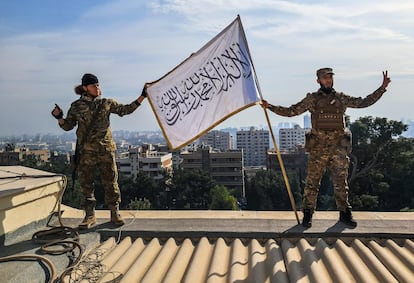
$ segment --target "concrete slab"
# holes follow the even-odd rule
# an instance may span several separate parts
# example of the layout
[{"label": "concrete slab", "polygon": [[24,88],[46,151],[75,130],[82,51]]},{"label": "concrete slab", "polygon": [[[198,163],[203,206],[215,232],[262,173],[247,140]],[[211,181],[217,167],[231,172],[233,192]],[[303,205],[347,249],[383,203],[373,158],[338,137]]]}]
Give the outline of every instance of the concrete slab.
[{"label": "concrete slab", "polygon": [[[313,237],[379,237],[410,238],[414,233],[414,212],[364,212],[358,211],[354,212],[354,217],[358,222],[358,226],[352,229],[338,221],[339,213],[335,211],[325,212],[318,212],[314,214],[313,226],[309,229],[304,229],[297,221],[293,211],[174,211],[120,211],[127,224],[120,228],[109,223],[109,211],[101,211],[97,210],[97,225],[91,228],[105,238],[120,234],[146,238],[157,237],[185,237],[198,238],[203,237],[260,238]],[[83,211],[67,208],[62,215],[63,221],[74,228],[81,220],[83,216]],[[302,213],[298,212],[299,218],[302,219]]]}]

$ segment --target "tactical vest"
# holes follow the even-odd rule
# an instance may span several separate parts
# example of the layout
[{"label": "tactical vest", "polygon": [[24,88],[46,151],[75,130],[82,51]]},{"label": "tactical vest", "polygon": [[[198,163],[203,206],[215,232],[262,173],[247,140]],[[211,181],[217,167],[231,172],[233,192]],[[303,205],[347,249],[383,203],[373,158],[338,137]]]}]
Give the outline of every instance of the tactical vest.
[{"label": "tactical vest", "polygon": [[329,96],[319,98],[316,103],[315,111],[312,116],[313,123],[313,127],[318,130],[345,130],[345,124],[344,118],[345,110],[343,105],[339,99],[333,96]]}]

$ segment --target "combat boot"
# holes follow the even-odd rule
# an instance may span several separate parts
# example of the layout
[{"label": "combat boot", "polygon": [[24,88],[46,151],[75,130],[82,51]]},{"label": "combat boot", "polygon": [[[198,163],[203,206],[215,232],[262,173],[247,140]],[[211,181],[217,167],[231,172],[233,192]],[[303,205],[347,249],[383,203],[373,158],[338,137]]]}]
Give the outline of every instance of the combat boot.
[{"label": "combat boot", "polygon": [[312,214],[313,214],[311,210],[312,209],[304,209],[303,212],[304,216],[303,217],[302,226],[306,228],[310,228],[312,225]]},{"label": "combat boot", "polygon": [[96,220],[94,208],[92,207],[86,207],[85,210],[86,215],[82,222],[78,225],[78,228],[83,230],[84,229],[88,229],[94,225],[96,224]]},{"label": "combat boot", "polygon": [[111,219],[110,221],[114,224],[118,226],[121,226],[125,224],[125,222],[120,214],[119,209],[119,205],[115,205],[117,206],[110,206],[111,214]]},{"label": "combat boot", "polygon": [[339,220],[343,223],[353,228],[354,228],[357,226],[357,222],[353,219],[352,212],[351,208],[346,208],[346,210],[344,211],[340,211],[340,216]]}]

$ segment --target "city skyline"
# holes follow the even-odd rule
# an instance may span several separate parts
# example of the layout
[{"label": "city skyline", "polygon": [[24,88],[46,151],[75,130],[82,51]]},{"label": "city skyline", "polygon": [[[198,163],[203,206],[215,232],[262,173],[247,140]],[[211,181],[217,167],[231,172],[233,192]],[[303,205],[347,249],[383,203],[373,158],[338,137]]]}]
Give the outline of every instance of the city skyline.
[{"label": "city skyline", "polygon": [[[130,103],[140,94],[144,83],[159,79],[192,53],[199,49],[240,14],[263,97],[273,104],[288,106],[301,100],[307,93],[317,89],[315,72],[318,67],[333,66],[335,73],[335,89],[354,96],[366,96],[382,84],[382,70],[388,70],[392,81],[383,98],[374,105],[365,109],[347,109],[352,121],[363,116],[385,117],[394,120],[414,120],[412,109],[414,97],[405,95],[407,91],[414,88],[414,59],[411,53],[414,40],[413,20],[414,4],[406,1],[377,1],[375,5],[368,1],[325,2],[319,1],[276,1],[272,0],[219,2],[210,0],[194,1],[82,1],[58,2],[50,0],[3,1],[0,5],[0,97],[2,101],[0,115],[0,135],[12,135],[63,132],[49,113],[57,102],[66,112],[76,97],[72,88],[78,84],[83,73],[90,72],[99,76],[104,97],[113,98],[121,103]],[[133,131],[160,130],[147,100],[136,113],[123,117],[112,116],[112,129]],[[268,127],[263,110],[259,105],[249,108],[228,119],[215,128],[258,126]],[[272,127],[284,122],[303,124],[303,116],[287,118],[268,113]]]},{"label": "city skyline", "polygon": [[[278,130],[283,129],[292,129],[297,125],[301,128],[305,129],[311,127],[305,127],[306,124],[310,125],[310,121],[306,121],[310,116],[306,114],[304,115],[308,117],[303,117],[303,122],[298,122],[288,120],[279,122],[271,125],[275,135],[278,139]],[[22,137],[27,136],[31,137],[39,135],[48,136],[48,135],[55,136],[66,136],[64,137],[73,136],[76,140],[76,134],[75,130],[67,132],[63,131],[51,132],[39,132],[28,134],[29,133],[18,134],[14,134],[4,135],[0,133],[0,140],[8,137]],[[248,130],[252,127],[261,130],[269,130],[268,125],[255,125],[237,126],[239,127],[231,126],[227,126],[219,125],[219,126],[209,131],[205,135],[211,132],[216,131],[232,132],[235,131]],[[161,129],[147,130],[139,130],[117,129],[113,129],[112,132],[116,139],[118,135],[127,134],[149,134],[158,133],[164,138],[163,134]],[[407,131],[403,132],[402,136],[409,138],[414,138],[414,121],[401,121],[408,126]],[[205,136],[203,134],[200,138]]]}]

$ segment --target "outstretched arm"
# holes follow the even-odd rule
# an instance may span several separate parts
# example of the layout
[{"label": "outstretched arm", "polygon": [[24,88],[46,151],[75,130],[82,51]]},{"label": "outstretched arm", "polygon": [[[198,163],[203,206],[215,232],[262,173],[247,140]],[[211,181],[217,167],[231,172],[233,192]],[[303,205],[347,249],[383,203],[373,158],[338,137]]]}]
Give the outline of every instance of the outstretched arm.
[{"label": "outstretched arm", "polygon": [[75,117],[72,113],[72,106],[69,110],[65,119],[63,116],[63,111],[56,103],[55,106],[51,113],[54,118],[58,121],[58,124],[63,130],[68,131],[72,130],[76,125],[77,123],[77,121]]},{"label": "outstretched arm", "polygon": [[147,98],[147,92],[146,90],[148,86],[148,84],[146,83],[143,88],[141,94],[136,101],[140,104],[142,103],[145,98]]},{"label": "outstretched arm", "polygon": [[147,96],[146,87],[147,89],[147,84],[145,84],[141,92],[140,96],[131,103],[126,105],[122,104],[119,103],[114,100],[110,100],[111,102],[111,113],[115,113],[122,117],[122,116],[130,114],[134,112],[141,104],[145,99]]},{"label": "outstretched arm", "polygon": [[370,106],[380,99],[382,96],[386,91],[386,89],[391,81],[391,80],[388,76],[388,71],[383,71],[383,81],[380,87],[371,94],[370,94],[364,98],[358,97],[344,96],[344,101],[343,101],[346,106],[352,108],[362,108]]},{"label": "outstretched arm", "polygon": [[299,115],[303,113],[308,110],[308,105],[309,101],[307,96],[301,101],[289,107],[277,106],[271,104],[264,100],[260,101],[263,108],[266,108],[275,113],[282,116],[289,117]]}]

